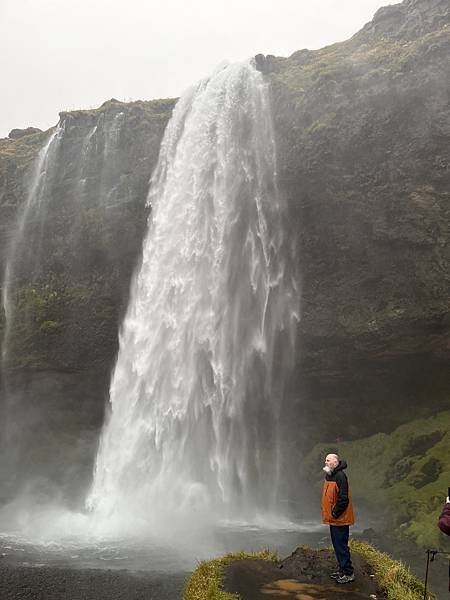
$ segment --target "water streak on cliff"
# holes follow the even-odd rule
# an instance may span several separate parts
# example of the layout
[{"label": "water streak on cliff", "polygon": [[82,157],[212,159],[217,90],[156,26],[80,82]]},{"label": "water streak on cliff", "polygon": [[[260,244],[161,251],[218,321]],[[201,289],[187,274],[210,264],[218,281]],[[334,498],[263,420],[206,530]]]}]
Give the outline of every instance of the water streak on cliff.
[{"label": "water streak on cliff", "polygon": [[[2,302],[6,323],[4,335],[2,342],[2,367],[7,360],[8,345],[12,322],[14,315],[14,307],[16,303],[11,298],[11,289],[13,281],[16,261],[24,246],[29,244],[27,227],[39,217],[41,224],[45,221],[46,200],[54,175],[54,166],[56,159],[57,151],[63,132],[63,127],[59,124],[39,153],[33,171],[26,200],[18,220],[17,228],[12,239],[6,263],[2,286]],[[35,247],[29,257],[37,257]]]},{"label": "water streak on cliff", "polygon": [[285,208],[277,189],[275,144],[267,87],[261,74],[249,62],[220,69],[182,96],[167,127],[148,198],[152,209],[140,267],[133,282],[129,304],[121,329],[119,353],[110,388],[111,413],[104,427],[97,458],[93,485],[86,505],[107,518],[128,513],[155,523],[178,514],[252,519],[256,512],[275,510],[280,473],[279,414],[284,379],[293,350],[293,332],[298,315],[298,294],[290,268],[289,247],[284,231]]}]

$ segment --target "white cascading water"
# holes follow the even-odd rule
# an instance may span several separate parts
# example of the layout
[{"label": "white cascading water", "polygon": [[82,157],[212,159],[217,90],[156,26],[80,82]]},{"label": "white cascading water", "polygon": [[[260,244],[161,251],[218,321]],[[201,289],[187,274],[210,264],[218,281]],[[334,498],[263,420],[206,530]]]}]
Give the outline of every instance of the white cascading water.
[{"label": "white cascading water", "polygon": [[288,254],[284,231],[284,207],[277,192],[275,145],[267,85],[250,61],[220,69],[181,98],[167,127],[148,198],[152,209],[140,267],[132,285],[128,309],[122,325],[118,357],[110,388],[111,412],[101,437],[93,483],[86,505],[98,516],[111,519],[127,513],[154,523],[177,516],[252,519],[258,511],[276,510],[280,465],[278,424],[285,358],[278,354],[280,338],[292,357],[293,334],[298,316],[298,293],[288,266]]},{"label": "white cascading water", "polygon": [[[73,145],[78,139],[70,132],[71,124],[64,119],[56,127],[37,156],[31,171],[26,198],[18,214],[15,227],[12,231],[1,288],[1,298],[5,321],[5,325],[1,342],[0,385],[0,474],[6,487],[6,472],[12,481],[24,466],[21,462],[19,448],[25,448],[24,434],[30,426],[29,408],[22,402],[20,392],[9,383],[17,360],[17,323],[22,325],[21,335],[33,335],[36,316],[24,300],[24,290],[35,287],[40,289],[48,285],[52,257],[49,253],[48,241],[54,233],[53,220],[57,221],[59,208],[63,203],[71,208],[72,217],[70,222],[64,225],[65,240],[62,244],[72,248],[72,255],[76,256],[79,249],[80,240],[78,236],[80,215],[87,205],[103,211],[100,218],[108,219],[107,210],[118,201],[118,185],[121,175],[117,156],[124,116],[123,112],[112,112],[108,113],[101,112],[90,130],[78,140],[78,151],[73,152]],[[60,186],[65,177],[64,161],[68,162],[67,153],[73,153],[69,163],[75,174],[68,184]],[[37,397],[34,407],[35,413],[39,413]],[[120,201],[128,201],[121,192]],[[64,264],[66,271],[70,273],[70,265]],[[53,248],[59,249],[56,243]]]}]

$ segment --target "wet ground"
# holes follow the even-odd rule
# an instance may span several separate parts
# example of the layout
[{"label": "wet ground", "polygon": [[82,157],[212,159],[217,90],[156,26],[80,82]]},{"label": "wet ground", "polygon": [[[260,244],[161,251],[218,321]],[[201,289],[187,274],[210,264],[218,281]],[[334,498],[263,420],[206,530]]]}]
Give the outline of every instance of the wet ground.
[{"label": "wet ground", "polygon": [[295,600],[358,600],[372,598],[379,600],[385,600],[385,595],[381,593],[366,561],[360,557],[352,557],[355,571],[355,581],[344,585],[335,583],[328,575],[336,569],[335,559],[329,550],[315,550],[303,548],[297,548],[295,552],[280,564],[257,560],[244,560],[233,563],[226,569],[225,588],[228,592],[234,592],[239,594],[243,600]]},{"label": "wet ground", "polygon": [[300,538],[304,544],[316,542],[320,529],[311,524],[274,529],[232,524],[204,534],[199,533],[195,538],[181,536],[169,544],[143,539],[135,541],[102,540],[89,543],[75,538],[62,541],[32,541],[22,536],[10,534],[0,534],[0,600],[180,600],[186,579],[200,560],[209,558],[240,549],[250,551],[268,547],[284,555],[297,545]]},{"label": "wet ground", "polygon": [[181,598],[186,576],[182,573],[171,574],[169,578],[167,573],[162,574],[113,570],[82,570],[57,567],[25,567],[2,565],[0,569],[0,600],[7,600],[175,600]]},{"label": "wet ground", "polygon": [[[145,540],[133,543],[115,542],[81,543],[75,539],[57,543],[33,541],[10,535],[0,534],[0,600],[145,600],[177,600],[181,598],[186,578],[200,560],[239,550],[254,551],[269,548],[283,557],[288,557],[297,546],[305,545],[324,550],[330,544],[327,528],[306,523],[302,526],[286,526],[282,529],[229,525],[205,537],[177,539],[171,546]],[[287,572],[278,571],[272,579],[262,581],[262,585],[268,585],[264,591],[265,600],[272,597],[291,597],[321,599],[320,593],[329,593],[333,582],[316,580],[300,584]],[[426,553],[411,546],[393,548],[377,537],[367,540],[412,567],[413,571],[423,579],[425,574]],[[444,557],[438,557],[430,566],[429,588],[437,594],[438,600],[448,600],[448,560]],[[353,535],[358,538],[363,533],[355,529]],[[368,595],[366,587],[361,593]],[[240,574],[245,583],[245,573]],[[321,590],[318,585],[327,588]],[[356,586],[354,592],[360,592]],[[354,595],[347,598],[359,598]]]}]

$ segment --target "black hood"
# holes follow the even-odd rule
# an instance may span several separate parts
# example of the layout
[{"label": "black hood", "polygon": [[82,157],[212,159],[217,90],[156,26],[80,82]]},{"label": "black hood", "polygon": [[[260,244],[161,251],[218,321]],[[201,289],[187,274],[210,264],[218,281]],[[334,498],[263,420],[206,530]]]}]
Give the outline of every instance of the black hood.
[{"label": "black hood", "polygon": [[335,473],[338,471],[343,470],[347,468],[347,462],[344,460],[340,461],[339,461],[338,465],[333,469],[333,473]]}]

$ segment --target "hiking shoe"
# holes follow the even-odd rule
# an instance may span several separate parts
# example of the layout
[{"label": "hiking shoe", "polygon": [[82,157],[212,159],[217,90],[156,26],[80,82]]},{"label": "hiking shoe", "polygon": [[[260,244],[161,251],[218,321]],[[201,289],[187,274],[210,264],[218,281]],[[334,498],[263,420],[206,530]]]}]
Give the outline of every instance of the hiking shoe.
[{"label": "hiking shoe", "polygon": [[340,578],[340,577],[344,574],[339,571],[334,571],[336,572],[332,572],[330,575],[331,578],[336,580]]},{"label": "hiking shoe", "polygon": [[344,584],[349,583],[355,581],[355,577],[354,574],[348,575],[344,574],[339,577],[338,577],[336,581],[340,584]]}]

